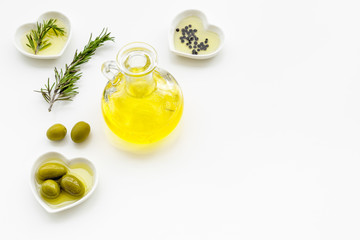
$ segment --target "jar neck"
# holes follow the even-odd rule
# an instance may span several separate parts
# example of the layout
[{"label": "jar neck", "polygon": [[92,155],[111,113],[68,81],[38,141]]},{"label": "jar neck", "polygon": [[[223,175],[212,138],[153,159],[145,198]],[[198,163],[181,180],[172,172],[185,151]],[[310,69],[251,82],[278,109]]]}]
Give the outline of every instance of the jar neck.
[{"label": "jar neck", "polygon": [[152,72],[151,72],[141,76],[136,76],[126,75],[125,73],[126,88],[127,92],[132,96],[137,97],[144,97],[150,94],[154,91],[156,87],[156,83],[153,77],[153,76]]},{"label": "jar neck", "polygon": [[124,74],[126,82],[126,89],[130,95],[137,97],[143,97],[153,92],[156,87],[155,81],[153,77],[153,72],[156,67],[157,63],[157,55],[154,49],[150,45],[143,43],[138,42],[126,45],[118,54],[117,59],[120,69],[120,71]]}]

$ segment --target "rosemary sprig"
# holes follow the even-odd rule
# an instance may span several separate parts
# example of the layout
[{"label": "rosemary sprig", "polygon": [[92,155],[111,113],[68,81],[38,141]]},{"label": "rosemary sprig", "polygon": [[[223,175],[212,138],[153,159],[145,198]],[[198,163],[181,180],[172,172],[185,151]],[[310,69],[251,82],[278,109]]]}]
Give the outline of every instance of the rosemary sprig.
[{"label": "rosemary sprig", "polygon": [[41,88],[38,92],[42,94],[43,97],[50,105],[48,109],[49,113],[51,111],[54,103],[58,101],[71,101],[74,96],[78,94],[76,84],[82,75],[80,71],[80,65],[81,65],[89,61],[94,54],[96,49],[101,46],[107,41],[114,41],[114,37],[110,37],[110,31],[108,34],[107,29],[103,29],[99,36],[92,40],[92,33],[87,44],[81,52],[76,51],[74,57],[72,61],[69,65],[65,64],[65,71],[62,70],[58,71],[56,66],[54,70],[55,74],[55,82],[51,84],[49,77],[46,85],[45,83],[45,88]]},{"label": "rosemary sprig", "polygon": [[37,22],[37,26],[35,30],[34,29],[30,31],[30,33],[26,35],[27,41],[29,42],[25,45],[32,49],[35,55],[40,51],[50,46],[51,44],[47,38],[46,40],[47,34],[52,29],[56,36],[60,35],[61,36],[65,35],[66,32],[65,32],[64,28],[58,27],[56,24],[57,19],[50,19],[46,21],[44,19],[42,23]]}]

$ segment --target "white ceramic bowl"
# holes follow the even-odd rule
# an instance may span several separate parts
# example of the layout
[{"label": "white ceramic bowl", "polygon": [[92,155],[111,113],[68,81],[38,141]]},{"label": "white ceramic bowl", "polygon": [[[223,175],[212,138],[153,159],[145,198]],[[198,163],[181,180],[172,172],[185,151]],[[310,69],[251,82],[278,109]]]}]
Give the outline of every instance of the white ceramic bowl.
[{"label": "white ceramic bowl", "polygon": [[[38,21],[31,23],[27,23],[20,26],[18,28],[15,33],[14,38],[14,44],[17,49],[24,55],[32,58],[39,59],[54,59],[60,57],[64,52],[67,47],[71,37],[71,24],[69,19],[63,14],[59,12],[54,11],[50,11],[43,14],[36,20]],[[67,31],[67,40],[63,48],[58,54],[52,55],[36,55],[25,51],[21,43],[21,40],[23,36],[31,30],[36,28],[36,22],[40,22],[41,22],[42,24],[43,20],[47,20],[51,18],[58,19],[62,21],[65,25],[65,27]]]},{"label": "white ceramic bowl", "polygon": [[[49,152],[42,155],[37,159],[33,165],[31,172],[30,179],[30,185],[33,193],[35,197],[40,204],[47,212],[52,213],[59,212],[73,207],[83,202],[89,198],[93,193],[97,186],[98,181],[98,177],[95,166],[88,160],[84,158],[80,158],[68,159],[61,154],[56,152]],[[47,161],[52,158],[56,158],[64,162],[64,165],[69,166],[73,164],[79,163],[83,163],[90,167],[93,173],[93,184],[90,190],[83,197],[76,201],[60,207],[53,207],[47,204],[40,195],[37,185],[36,178],[36,173],[38,169],[43,163]]]},{"label": "white ceramic bowl", "polygon": [[[213,57],[219,53],[223,47],[225,38],[224,39],[224,34],[222,30],[218,27],[214,25],[209,24],[206,17],[204,13],[198,10],[187,10],[180,13],[176,16],[172,22],[169,32],[168,37],[170,50],[174,53],[180,56],[186,57],[194,59],[207,59]],[[219,35],[220,41],[219,47],[213,52],[206,54],[196,55],[176,50],[174,44],[174,33],[180,21],[191,16],[195,16],[201,19],[205,30],[213,32]]]}]

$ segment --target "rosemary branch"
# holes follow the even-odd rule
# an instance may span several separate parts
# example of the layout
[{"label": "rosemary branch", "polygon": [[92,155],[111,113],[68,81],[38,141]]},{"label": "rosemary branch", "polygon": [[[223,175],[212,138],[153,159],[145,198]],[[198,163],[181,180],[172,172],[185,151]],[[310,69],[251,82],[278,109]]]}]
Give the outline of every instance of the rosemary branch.
[{"label": "rosemary branch", "polygon": [[60,35],[61,36],[65,35],[66,32],[65,32],[64,28],[58,27],[56,24],[57,19],[50,19],[46,21],[44,19],[42,23],[37,22],[37,26],[35,30],[31,30],[30,33],[26,35],[28,42],[26,45],[27,46],[33,50],[35,55],[40,51],[50,46],[51,44],[47,38],[46,40],[47,34],[50,30],[54,30],[53,31],[56,36]]},{"label": "rosemary branch", "polygon": [[107,41],[114,41],[114,37],[110,37],[110,31],[108,34],[107,29],[103,29],[99,36],[92,40],[92,33],[87,44],[81,52],[75,51],[74,57],[72,61],[69,65],[65,64],[65,71],[61,70],[59,72],[55,66],[54,70],[55,76],[55,81],[51,85],[49,77],[44,89],[43,87],[42,89],[34,91],[41,93],[43,97],[50,105],[48,109],[49,113],[51,111],[54,103],[58,101],[71,101],[78,93],[76,84],[82,75],[80,71],[80,65],[81,65],[89,61],[94,54],[96,49],[101,46]]}]

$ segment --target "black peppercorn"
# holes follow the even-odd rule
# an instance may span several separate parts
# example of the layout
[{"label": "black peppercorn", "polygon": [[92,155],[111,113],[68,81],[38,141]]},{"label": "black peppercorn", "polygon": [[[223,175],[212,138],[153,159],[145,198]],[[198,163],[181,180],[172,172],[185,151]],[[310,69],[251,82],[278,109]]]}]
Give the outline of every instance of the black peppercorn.
[{"label": "black peppercorn", "polygon": [[191,23],[183,28],[176,28],[176,32],[179,32],[181,29],[182,36],[178,39],[180,39],[181,43],[185,43],[188,48],[191,49],[191,53],[195,55],[196,55],[201,51],[206,51],[209,46],[208,41],[209,43],[209,39],[207,38],[202,42],[199,41],[199,37],[195,35],[198,31],[198,29],[191,29],[192,27]]}]

